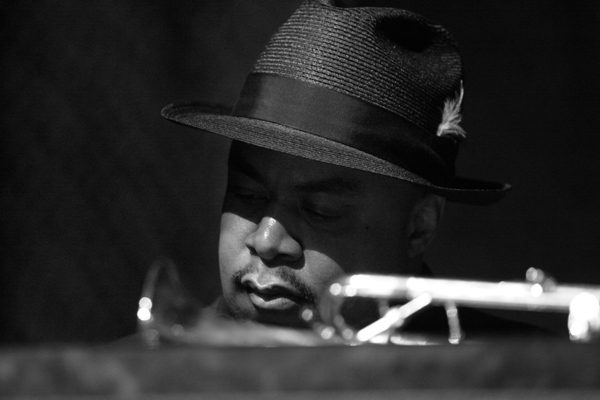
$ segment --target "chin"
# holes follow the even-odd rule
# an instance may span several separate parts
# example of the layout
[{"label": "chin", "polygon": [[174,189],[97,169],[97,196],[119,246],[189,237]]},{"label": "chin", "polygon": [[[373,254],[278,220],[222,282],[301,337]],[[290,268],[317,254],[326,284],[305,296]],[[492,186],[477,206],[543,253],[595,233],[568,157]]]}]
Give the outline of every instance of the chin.
[{"label": "chin", "polygon": [[268,325],[273,325],[283,327],[295,328],[300,329],[305,329],[309,327],[300,317],[300,311],[301,310],[297,309],[292,312],[285,312],[287,313],[279,312],[265,311],[259,310],[257,313],[257,318],[254,320],[257,322]]}]

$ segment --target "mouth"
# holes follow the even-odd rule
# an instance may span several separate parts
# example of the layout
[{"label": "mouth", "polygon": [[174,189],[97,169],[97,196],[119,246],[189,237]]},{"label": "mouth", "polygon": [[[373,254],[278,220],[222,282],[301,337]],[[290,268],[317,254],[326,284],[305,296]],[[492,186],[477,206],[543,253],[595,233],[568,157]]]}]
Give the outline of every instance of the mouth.
[{"label": "mouth", "polygon": [[253,305],[259,309],[271,311],[287,311],[298,307],[307,301],[292,289],[278,284],[271,284],[262,286],[258,286],[255,282],[251,281],[243,285],[243,287]]},{"label": "mouth", "polygon": [[259,289],[248,286],[245,286],[244,288],[250,300],[254,306],[260,309],[272,311],[286,311],[297,307],[301,304],[306,302],[301,297],[284,288],[275,286]]}]

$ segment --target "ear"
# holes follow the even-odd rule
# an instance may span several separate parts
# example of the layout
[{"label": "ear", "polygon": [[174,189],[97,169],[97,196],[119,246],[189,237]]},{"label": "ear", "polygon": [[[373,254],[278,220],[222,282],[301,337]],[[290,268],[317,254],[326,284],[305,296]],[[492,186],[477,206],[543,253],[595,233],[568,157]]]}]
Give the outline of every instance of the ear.
[{"label": "ear", "polygon": [[408,257],[413,258],[417,257],[422,254],[432,241],[435,235],[443,213],[445,205],[445,198],[431,193],[426,193],[416,203],[412,211],[411,219],[408,225],[409,230],[408,235]]}]

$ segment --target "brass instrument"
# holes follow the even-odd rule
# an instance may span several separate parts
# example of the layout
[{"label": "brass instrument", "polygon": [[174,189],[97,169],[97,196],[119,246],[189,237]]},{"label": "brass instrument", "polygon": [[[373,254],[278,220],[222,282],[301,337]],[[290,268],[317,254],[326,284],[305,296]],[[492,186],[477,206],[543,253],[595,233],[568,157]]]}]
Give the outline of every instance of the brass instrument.
[{"label": "brass instrument", "polygon": [[[568,328],[571,341],[578,342],[590,342],[600,335],[600,287],[580,285],[561,285],[538,269],[530,268],[527,272],[527,282],[493,282],[396,276],[385,276],[362,274],[341,277],[330,285],[319,306],[319,315],[321,322],[315,321],[309,310],[305,310],[305,319],[312,322],[319,333],[323,338],[341,337],[348,342],[357,344],[372,342],[380,335],[402,327],[405,320],[429,305],[441,305],[445,307],[449,326],[449,343],[456,344],[462,340],[462,334],[457,306],[466,306],[478,308],[568,313]],[[340,312],[344,300],[357,297],[376,299],[380,301],[399,300],[408,300],[404,305],[385,308],[380,319],[359,330],[352,329],[346,323]]]}]

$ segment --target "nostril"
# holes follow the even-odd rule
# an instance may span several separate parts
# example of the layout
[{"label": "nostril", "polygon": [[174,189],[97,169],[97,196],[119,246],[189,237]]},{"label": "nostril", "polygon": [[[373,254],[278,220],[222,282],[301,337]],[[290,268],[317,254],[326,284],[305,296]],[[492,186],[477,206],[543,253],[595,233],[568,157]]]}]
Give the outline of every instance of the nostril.
[{"label": "nostril", "polygon": [[252,256],[258,256],[258,254],[254,247],[250,245],[247,244],[246,247],[247,247],[249,251]]}]

